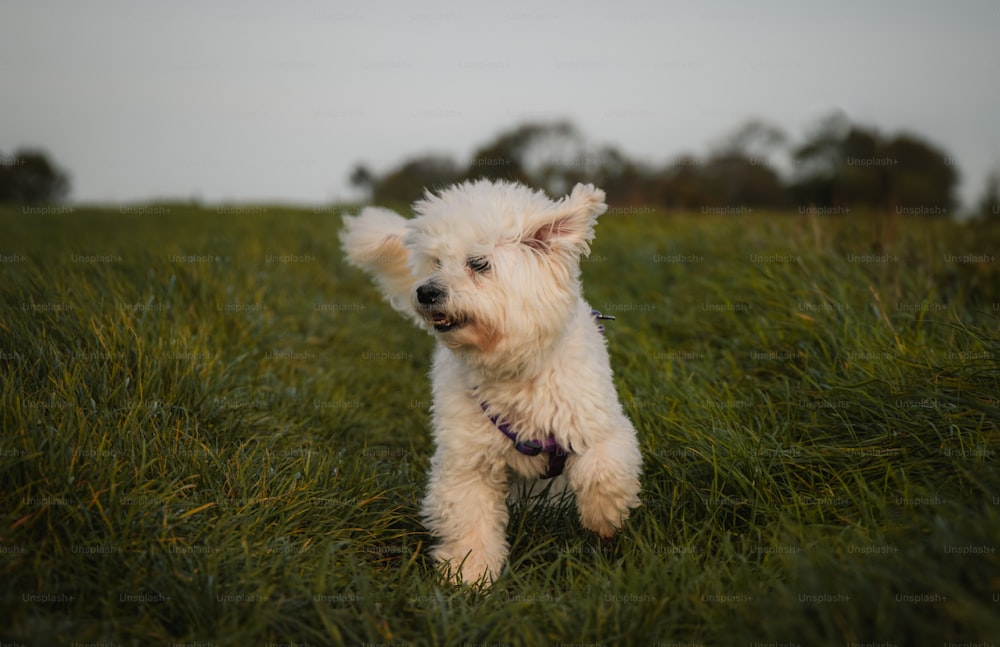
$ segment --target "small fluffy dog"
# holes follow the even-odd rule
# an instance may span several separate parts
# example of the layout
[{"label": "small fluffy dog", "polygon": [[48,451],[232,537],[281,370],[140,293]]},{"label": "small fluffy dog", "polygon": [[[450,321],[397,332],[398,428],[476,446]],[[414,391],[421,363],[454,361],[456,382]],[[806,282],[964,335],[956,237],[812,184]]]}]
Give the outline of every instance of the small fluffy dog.
[{"label": "small fluffy dog", "polygon": [[634,428],[618,402],[599,316],[581,297],[579,258],[588,253],[597,217],[606,211],[605,193],[591,185],[576,184],[570,195],[555,201],[520,184],[481,180],[453,186],[414,203],[415,219],[406,219],[387,209],[368,206],[357,217],[345,216],[341,238],[348,262],[372,274],[389,303],[438,339],[431,372],[435,450],[422,512],[427,528],[440,540],[432,553],[437,560],[449,563],[451,579],[487,583],[498,577],[508,555],[506,498],[516,479],[533,483],[560,474],[552,490],[571,489],[583,525],[605,539],[613,536],[639,502],[641,457]]}]

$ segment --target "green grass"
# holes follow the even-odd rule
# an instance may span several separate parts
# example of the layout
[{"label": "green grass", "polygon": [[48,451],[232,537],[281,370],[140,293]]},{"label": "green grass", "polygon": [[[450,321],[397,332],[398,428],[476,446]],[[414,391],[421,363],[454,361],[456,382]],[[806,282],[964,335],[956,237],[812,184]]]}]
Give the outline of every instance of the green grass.
[{"label": "green grass", "polygon": [[616,317],[607,334],[620,395],[638,430],[645,458],[643,503],[614,546],[604,546],[580,527],[571,503],[512,509],[510,568],[489,592],[455,588],[438,582],[417,512],[429,456],[427,367],[432,341],[383,304],[365,277],[342,263],[336,239],[339,214],[281,209],[233,215],[175,205],[159,215],[83,209],[56,216],[0,210],[0,502],[0,639],[28,645],[215,643],[221,645],[302,644],[703,645],[1000,642],[1000,263],[965,255],[1000,253],[1000,230],[930,221],[894,222],[862,217],[826,220],[787,215],[724,218],[606,215],[584,271],[588,300]]}]

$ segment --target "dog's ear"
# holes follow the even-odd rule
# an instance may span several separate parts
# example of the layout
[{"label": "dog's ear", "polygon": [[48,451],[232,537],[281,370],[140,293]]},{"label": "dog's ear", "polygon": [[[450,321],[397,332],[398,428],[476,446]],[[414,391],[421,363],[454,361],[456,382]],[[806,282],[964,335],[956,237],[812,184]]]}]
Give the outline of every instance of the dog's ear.
[{"label": "dog's ear", "polygon": [[373,275],[389,303],[396,309],[415,317],[409,304],[409,297],[415,281],[408,265],[410,254],[404,244],[404,238],[408,232],[407,220],[390,210],[378,207],[367,207],[357,216],[343,216],[344,229],[339,233],[347,262]]},{"label": "dog's ear", "polygon": [[540,251],[566,254],[576,257],[589,254],[589,242],[594,236],[593,228],[598,217],[606,211],[605,193],[591,184],[577,184],[570,194],[555,204],[552,209],[532,223],[523,242],[529,246]]},{"label": "dog's ear", "polygon": [[379,207],[367,207],[357,216],[344,215],[343,219],[344,227],[340,233],[341,242],[348,262],[368,272],[377,273],[401,262],[405,264],[407,252],[402,243],[403,238],[407,232],[407,220],[390,210]]}]

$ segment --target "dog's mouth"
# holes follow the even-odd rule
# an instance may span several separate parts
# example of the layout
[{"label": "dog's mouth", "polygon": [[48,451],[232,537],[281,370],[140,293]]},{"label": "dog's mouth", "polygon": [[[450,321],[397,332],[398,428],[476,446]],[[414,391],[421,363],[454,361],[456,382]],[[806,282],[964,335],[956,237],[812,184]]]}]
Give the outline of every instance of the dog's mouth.
[{"label": "dog's mouth", "polygon": [[443,311],[437,310],[426,310],[423,315],[432,325],[435,331],[439,333],[448,332],[459,328],[463,326],[468,322],[465,319],[453,316]]}]

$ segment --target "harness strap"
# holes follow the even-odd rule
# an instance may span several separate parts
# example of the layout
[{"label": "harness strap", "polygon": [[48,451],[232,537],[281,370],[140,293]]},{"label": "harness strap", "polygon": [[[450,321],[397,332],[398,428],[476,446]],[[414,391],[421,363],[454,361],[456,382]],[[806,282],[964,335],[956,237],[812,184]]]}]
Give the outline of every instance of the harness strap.
[{"label": "harness strap", "polygon": [[536,456],[541,453],[549,454],[548,471],[540,478],[547,479],[560,475],[563,471],[569,452],[560,446],[553,436],[549,436],[542,440],[530,440],[522,441],[518,440],[517,435],[506,421],[500,420],[498,415],[489,414],[487,404],[481,401],[480,406],[498,430],[515,443],[515,449],[519,452],[528,456]]},{"label": "harness strap", "polygon": [[[486,402],[480,401],[481,408],[497,429],[513,442],[517,451],[528,456],[536,456],[541,453],[549,454],[548,468],[541,479],[548,479],[559,475],[563,472],[568,456],[571,452],[561,447],[552,435],[542,440],[518,440],[517,434],[511,429],[509,423],[500,419],[498,415],[490,414]],[[601,335],[605,332],[605,325],[598,323],[603,320],[615,320],[613,315],[605,315],[595,309],[591,311]]]}]

